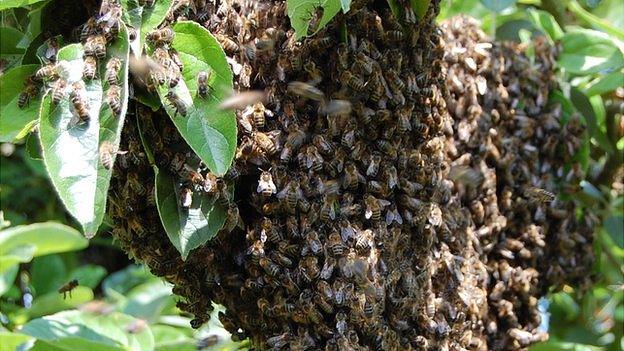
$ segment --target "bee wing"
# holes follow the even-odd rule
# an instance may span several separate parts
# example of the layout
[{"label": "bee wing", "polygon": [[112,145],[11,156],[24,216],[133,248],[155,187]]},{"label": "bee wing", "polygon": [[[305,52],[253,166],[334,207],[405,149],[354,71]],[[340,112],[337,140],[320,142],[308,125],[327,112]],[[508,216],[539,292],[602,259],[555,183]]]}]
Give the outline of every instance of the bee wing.
[{"label": "bee wing", "polygon": [[379,204],[383,207],[387,206],[391,204],[392,203],[388,201],[383,199],[379,199]]},{"label": "bee wing", "polygon": [[276,186],[273,181],[274,180],[269,180],[271,181],[267,182],[266,186],[270,189],[273,194],[277,192],[277,190]]},{"label": "bee wing", "polygon": [[277,193],[277,197],[278,199],[282,199],[286,197],[288,192],[289,186],[288,184],[287,186],[282,189],[282,190]]},{"label": "bee wing", "polygon": [[258,194],[259,193],[260,193],[266,188],[267,184],[267,183],[261,180],[259,180],[258,185],[256,190]]}]

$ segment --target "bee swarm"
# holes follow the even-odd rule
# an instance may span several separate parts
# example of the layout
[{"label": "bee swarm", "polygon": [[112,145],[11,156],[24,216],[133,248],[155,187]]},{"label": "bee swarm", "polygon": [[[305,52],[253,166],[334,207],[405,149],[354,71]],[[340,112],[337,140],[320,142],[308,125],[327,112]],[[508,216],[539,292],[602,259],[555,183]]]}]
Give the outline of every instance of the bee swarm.
[{"label": "bee swarm", "polygon": [[[229,207],[227,224],[214,240],[192,252],[184,262],[163,231],[155,206],[153,175],[135,123],[126,124],[117,160],[109,198],[109,212],[117,224],[113,234],[127,252],[174,285],[174,293],[184,298],[177,306],[195,316],[191,323],[195,328],[207,321],[213,301],[228,308],[219,318],[236,339],[249,337],[257,348],[301,350],[397,350],[522,349],[546,336],[538,331],[537,299],[552,285],[583,277],[591,259],[591,224],[574,220],[574,206],[547,197],[561,177],[582,177],[578,173],[562,174],[563,159],[553,150],[564,149],[570,158],[579,146],[571,140],[582,132],[579,123],[560,124],[560,110],[546,106],[549,87],[553,87],[552,52],[546,45],[536,47],[536,62],[533,67],[518,45],[490,43],[474,22],[462,17],[444,24],[441,31],[433,24],[440,3],[433,0],[424,18],[419,20],[407,6],[402,27],[389,11],[359,0],[313,37],[297,42],[286,15],[286,2],[195,2],[194,7],[183,10],[178,1],[173,7],[168,21],[185,16],[202,24],[215,34],[231,60],[237,90],[267,90],[267,100],[237,112],[239,137],[235,163],[223,180],[206,171],[181,138],[168,117],[137,104],[133,110],[159,167],[174,172],[185,191],[205,191],[219,196]],[[236,184],[233,200],[223,195],[227,181]],[[340,41],[340,23],[347,23],[347,42]]]}]

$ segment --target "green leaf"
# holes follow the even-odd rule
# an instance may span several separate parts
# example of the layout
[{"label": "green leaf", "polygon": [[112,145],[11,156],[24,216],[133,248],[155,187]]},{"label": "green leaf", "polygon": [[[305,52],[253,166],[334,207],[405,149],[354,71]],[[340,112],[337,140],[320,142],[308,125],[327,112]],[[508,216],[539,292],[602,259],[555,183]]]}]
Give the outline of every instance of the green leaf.
[{"label": "green leaf", "polygon": [[44,0],[3,0],[1,1],[0,2],[0,11],[3,10],[16,7],[22,7],[33,4]]},{"label": "green leaf", "polygon": [[554,17],[549,13],[545,11],[536,9],[531,7],[528,11],[529,18],[536,27],[538,28],[550,39],[551,43],[559,40],[565,34]]},{"label": "green leaf", "polygon": [[521,36],[521,32],[527,32],[531,37],[536,31],[535,27],[531,22],[524,19],[514,19],[506,21],[496,28],[496,34],[495,36],[497,40],[508,41],[523,42]]},{"label": "green leaf", "polygon": [[175,304],[172,293],[172,289],[170,285],[166,284],[159,280],[155,280],[138,286],[129,291],[126,295],[127,299],[122,308],[122,312],[129,315],[146,320],[151,323],[156,321],[166,306]]},{"label": "green leaf", "polygon": [[38,116],[37,112],[39,109],[39,99],[31,98],[29,104],[22,109],[19,108],[17,104],[19,96],[23,89],[25,80],[38,69],[38,65],[25,65],[13,68],[0,76],[0,142],[9,142],[14,140],[16,136],[22,132],[28,124],[36,120]]},{"label": "green leaf", "polygon": [[152,280],[160,280],[154,276],[146,269],[142,266],[135,265],[131,265],[106,277],[102,284],[102,290],[107,296],[114,295],[124,295],[135,286],[139,285]]},{"label": "green leaf", "polygon": [[12,286],[19,270],[19,265],[13,265],[9,267],[3,267],[3,272],[0,272],[0,296],[4,295]]},{"label": "green leaf", "polygon": [[0,256],[0,273],[7,269],[16,264],[21,263],[29,262],[33,257],[36,247],[30,244],[23,244],[21,245],[15,246],[7,250],[3,248],[2,252]]},{"label": "green leaf", "polygon": [[42,160],[41,150],[41,146],[39,140],[38,133],[32,133],[28,135],[26,142],[26,150],[28,157],[34,160]]},{"label": "green leaf", "polygon": [[[77,117],[69,99],[65,98],[56,106],[52,106],[50,93],[45,96],[42,104],[40,122],[40,136],[44,161],[52,182],[66,208],[80,224],[88,237],[95,234],[103,219],[112,169],[106,169],[99,160],[99,148],[104,142],[118,147],[127,107],[129,46],[127,29],[121,25],[119,38],[107,48],[107,58],[116,57],[123,62],[119,77],[121,88],[121,113],[116,117],[107,103],[103,101],[106,94],[102,83],[97,79],[85,82],[86,91],[83,96],[88,103],[90,119],[88,124],[76,124]],[[82,46],[78,44],[72,44],[61,49],[58,54],[59,59],[67,68],[66,80],[70,91],[71,83],[82,80],[83,60]],[[107,60],[101,60],[98,72],[104,72]],[[104,86],[109,89],[107,81]]]},{"label": "green leaf", "polygon": [[41,223],[18,226],[0,231],[0,246],[3,252],[10,252],[14,248],[25,245],[32,245],[36,248],[32,255],[35,257],[56,253],[79,250],[87,247],[88,241],[83,238],[78,231],[68,226],[52,222]]},{"label": "green leaf", "polygon": [[5,351],[20,350],[25,350],[29,349],[28,345],[32,345],[35,340],[31,337],[27,335],[5,331],[0,331],[0,339],[2,342],[2,346],[1,350]]},{"label": "green leaf", "polygon": [[624,248],[624,217],[621,216],[611,215],[604,220],[604,228],[609,235],[610,235],[613,240],[620,248]]},{"label": "green leaf", "polygon": [[[48,293],[56,293],[59,287],[71,280],[67,278],[67,270],[64,260],[58,255],[46,255],[46,256],[35,258],[30,267],[31,281],[34,290],[33,294],[35,297],[42,296]],[[82,285],[81,281],[78,282]]]},{"label": "green leaf", "polygon": [[624,86],[624,71],[619,71],[613,72],[606,75],[603,75],[590,82],[585,88],[585,94],[589,97],[596,95],[601,95],[613,91],[619,87]]},{"label": "green leaf", "polygon": [[154,346],[154,340],[151,330],[147,326],[139,332],[132,334],[125,330],[130,325],[138,321],[130,316],[115,312],[104,315],[99,315],[77,311],[65,311],[59,313],[30,321],[22,328],[21,332],[34,337],[50,346],[65,350],[115,351],[136,350],[152,350]]},{"label": "green leaf", "polygon": [[197,351],[197,341],[191,337],[182,329],[165,325],[155,325],[151,327],[155,340],[155,351]]},{"label": "green leaf", "polygon": [[[46,3],[42,3],[32,7],[28,11],[28,24],[25,31],[25,36],[20,42],[18,46],[22,48],[30,47],[33,40],[38,37],[42,34],[41,27],[41,23],[42,11]],[[22,60],[22,64],[24,63]]]},{"label": "green leaf", "polygon": [[411,5],[415,12],[419,18],[423,18],[427,12],[430,4],[430,0],[410,0]]},{"label": "green leaf", "polygon": [[[167,112],[173,121],[183,138],[214,174],[223,175],[229,167],[233,159],[236,148],[237,123],[233,112],[219,109],[218,105],[232,90],[232,72],[222,49],[214,37],[204,28],[193,22],[184,21],[176,23],[174,27],[175,35],[172,45],[177,51],[185,67],[182,78],[177,86],[172,89],[183,101],[187,109],[186,117],[179,114],[166,98],[168,88],[163,86],[157,90]],[[213,91],[205,98],[201,98],[197,93],[197,76],[201,70],[210,73],[209,83]]]},{"label": "green leaf", "polygon": [[325,26],[342,8],[341,2],[334,0],[326,0],[322,1],[316,0],[287,0],[287,10],[291,25],[295,31],[295,35],[297,40],[307,36],[308,28],[311,18],[311,16],[314,12],[315,8],[319,6],[323,7],[323,15],[317,27],[317,30],[311,35],[313,35]]},{"label": "green leaf", "polygon": [[613,26],[620,29],[624,28],[624,7],[621,3],[621,0],[601,0],[599,5],[592,11],[593,14],[609,22]]},{"label": "green leaf", "polygon": [[580,75],[587,75],[595,73],[613,71],[624,67],[624,56],[612,38],[606,34],[601,32],[588,29],[574,29],[563,36],[561,40],[562,46],[562,51],[559,57],[558,62],[559,66],[563,68],[570,73]]},{"label": "green leaf", "polygon": [[125,23],[137,31],[136,39],[130,43],[133,52],[137,57],[142,54],[145,41],[146,34],[158,27],[164,20],[172,4],[173,0],[162,0],[156,1],[153,7],[148,7],[140,6],[137,0],[121,0],[121,4],[123,9],[122,18]]},{"label": "green leaf", "polygon": [[480,0],[481,3],[488,9],[493,12],[499,12],[515,4],[517,0]]},{"label": "green leaf", "polygon": [[596,140],[599,145],[606,151],[610,153],[614,153],[614,149],[609,141],[605,133],[600,129],[598,117],[589,99],[576,87],[572,87],[570,90],[570,99],[574,105],[578,112],[582,114],[587,124],[589,135]]},{"label": "green leaf", "polygon": [[20,63],[22,57],[25,51],[24,48],[18,47],[19,43],[25,36],[23,33],[11,27],[0,27],[0,59],[4,60],[6,68],[10,68]]},{"label": "green leaf", "polygon": [[157,207],[162,223],[171,242],[181,254],[185,260],[190,251],[202,245],[215,236],[224,224],[227,216],[227,209],[203,192],[194,192],[192,204],[189,209],[180,208],[178,199],[179,185],[175,183],[172,176],[165,171],[156,169],[156,178],[155,182]]},{"label": "green leaf", "polygon": [[[71,297],[67,294],[66,298],[63,298],[63,294],[61,294],[56,291],[52,291],[41,296],[36,297],[33,302],[31,308],[27,311],[29,318],[35,318],[55,313],[61,311],[71,309],[90,301],[93,300],[94,296],[93,292],[89,287],[78,286],[72,290]],[[57,289],[61,287],[58,285]]]},{"label": "green leaf", "polygon": [[607,21],[592,14],[584,9],[578,2],[574,0],[570,0],[567,4],[569,10],[573,13],[579,18],[588,23],[593,27],[610,35],[620,40],[624,40],[624,31],[618,28],[613,26]]}]

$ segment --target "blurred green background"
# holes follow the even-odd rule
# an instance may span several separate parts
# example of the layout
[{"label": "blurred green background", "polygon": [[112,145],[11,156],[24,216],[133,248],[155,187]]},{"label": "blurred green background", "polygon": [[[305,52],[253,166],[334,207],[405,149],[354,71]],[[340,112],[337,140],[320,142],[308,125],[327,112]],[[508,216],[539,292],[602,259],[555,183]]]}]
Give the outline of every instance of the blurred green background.
[{"label": "blurred green background", "polygon": [[[23,350],[60,350],[70,347],[77,349],[111,350],[132,348],[163,350],[229,350],[246,348],[246,344],[233,343],[216,318],[199,330],[191,330],[188,319],[176,307],[177,298],[171,294],[171,287],[128,259],[108,234],[110,228],[104,225],[96,237],[88,242],[72,227],[78,228],[64,210],[46,176],[43,164],[37,157],[37,146],[30,138],[16,144],[4,143],[0,145],[0,293],[0,350],[12,350],[20,345]],[[557,74],[561,89],[555,94],[569,110],[584,116],[590,135],[581,156],[589,177],[581,184],[584,195],[578,198],[579,216],[596,216],[602,224],[596,228],[594,245],[597,258],[594,270],[595,285],[587,287],[564,286],[562,291],[551,292],[541,303],[544,317],[543,326],[550,331],[550,341],[533,346],[531,350],[624,350],[624,211],[622,155],[624,148],[623,132],[624,62],[613,58],[624,51],[624,1],[618,0],[554,1],[473,0],[459,1],[443,0],[440,21],[458,14],[467,14],[481,20],[484,31],[499,40],[511,40],[523,43],[530,49],[533,36],[545,35],[561,46],[561,53],[567,60],[560,60]],[[0,30],[2,41],[2,70],[18,62],[41,31],[36,22],[40,3],[31,7],[2,11]],[[64,300],[56,289],[72,279],[78,279],[81,285],[72,292],[72,298]],[[82,325],[97,333],[79,329],[79,339],[63,334],[61,326]],[[7,51],[7,38],[16,36],[24,42]],[[12,333],[19,325],[25,334]],[[50,224],[48,220],[68,226]]]}]

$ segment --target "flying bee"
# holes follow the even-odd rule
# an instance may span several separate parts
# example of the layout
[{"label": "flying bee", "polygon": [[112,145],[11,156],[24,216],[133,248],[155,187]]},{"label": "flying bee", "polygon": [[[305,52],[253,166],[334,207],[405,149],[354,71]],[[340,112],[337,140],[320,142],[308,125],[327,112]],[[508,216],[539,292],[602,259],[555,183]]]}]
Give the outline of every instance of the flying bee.
[{"label": "flying bee", "polygon": [[60,79],[54,84],[52,92],[52,101],[53,105],[56,105],[60,103],[60,101],[64,99],[66,95],[66,90],[67,84],[65,80],[61,79]]},{"label": "flying bee", "polygon": [[106,55],[106,47],[107,41],[105,36],[101,34],[90,36],[88,37],[84,46],[84,56],[94,56],[100,59],[104,59]]},{"label": "flying bee", "polygon": [[277,192],[277,190],[272,177],[271,173],[268,171],[262,171],[259,180],[257,190],[258,193],[262,193],[263,197],[269,197]]},{"label": "flying bee", "polygon": [[319,114],[330,115],[347,115],[352,111],[352,106],[350,102],[345,100],[331,100],[327,102],[322,101],[320,105],[318,110]]},{"label": "flying bee", "polygon": [[58,78],[58,74],[57,65],[52,63],[44,66],[38,69],[35,74],[34,78],[36,81],[51,80]]},{"label": "flying bee", "polygon": [[97,62],[95,57],[93,56],[86,56],[84,59],[83,76],[85,79],[92,80],[95,78],[97,70]]},{"label": "flying bee", "polygon": [[173,90],[169,90],[167,94],[166,95],[167,100],[172,104],[175,109],[175,113],[174,116],[178,113],[183,116],[186,116],[187,112],[187,107],[185,103]]},{"label": "flying bee", "polygon": [[346,83],[347,86],[355,91],[359,92],[363,91],[366,86],[364,82],[360,77],[355,75],[349,71],[344,71],[341,77],[342,81]]},{"label": "flying bee", "polygon": [[325,99],[324,93],[319,89],[310,84],[302,82],[297,81],[293,81],[288,83],[288,91],[294,94],[317,101],[321,101]]},{"label": "flying bee", "polygon": [[116,57],[112,57],[106,64],[105,79],[109,84],[111,86],[120,84],[119,83],[118,78],[118,74],[122,63],[120,59]]},{"label": "flying bee", "polygon": [[209,79],[211,75],[210,73],[210,75],[205,71],[200,71],[198,74],[197,78],[198,88],[198,93],[200,97],[205,98],[211,88],[208,84]]},{"label": "flying bee", "polygon": [[256,103],[261,102],[266,98],[266,94],[262,91],[246,91],[244,92],[236,93],[225,99],[219,106],[220,109],[242,109],[249,105],[253,105]]},{"label": "flying bee", "polygon": [[530,186],[532,187],[527,187],[524,191],[524,195],[531,203],[543,205],[547,205],[555,200],[555,194],[544,189],[536,187]]},{"label": "flying bee", "polygon": [[165,44],[169,44],[173,41],[174,33],[172,29],[167,27],[160,29],[156,29],[150,32],[146,36],[146,40],[158,46]]},{"label": "flying bee", "polygon": [[193,194],[191,189],[187,187],[182,187],[180,190],[179,195],[179,199],[180,205],[182,208],[187,209],[191,206],[192,202],[192,196]]},{"label": "flying bee", "polygon": [[74,289],[79,285],[78,279],[74,279],[59,288],[58,291],[59,294],[63,294],[63,299],[67,298],[66,297],[66,294],[69,293],[69,297],[72,298],[71,294]]},{"label": "flying bee", "polygon": [[463,165],[457,165],[451,167],[448,177],[454,182],[463,184],[470,187],[477,188],[483,183],[484,177],[482,173],[475,169],[471,167]]},{"label": "flying bee", "polygon": [[106,98],[109,106],[113,112],[115,117],[119,117],[121,113],[122,108],[121,99],[121,88],[117,85],[111,85],[107,91]]},{"label": "flying bee", "polygon": [[225,51],[229,54],[233,54],[238,52],[240,48],[238,44],[233,40],[226,35],[220,34],[216,34],[215,37]]},{"label": "flying bee", "polygon": [[255,131],[257,132],[253,132],[252,136],[253,140],[258,146],[262,150],[269,155],[273,155],[277,150],[275,143],[269,135],[265,133],[259,132]]},{"label": "flying bee", "polygon": [[77,114],[81,123],[87,123],[90,119],[89,111],[89,107],[87,102],[84,98],[83,93],[84,87],[83,83],[81,81],[73,83],[71,92],[70,93],[70,99]]},{"label": "flying bee", "polygon": [[303,18],[304,21],[308,22],[307,35],[310,36],[314,34],[319,28],[319,26],[324,14],[324,8],[319,4],[312,9],[309,14],[307,18]]}]

